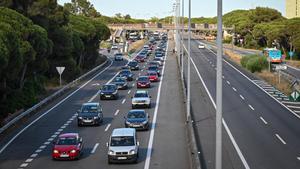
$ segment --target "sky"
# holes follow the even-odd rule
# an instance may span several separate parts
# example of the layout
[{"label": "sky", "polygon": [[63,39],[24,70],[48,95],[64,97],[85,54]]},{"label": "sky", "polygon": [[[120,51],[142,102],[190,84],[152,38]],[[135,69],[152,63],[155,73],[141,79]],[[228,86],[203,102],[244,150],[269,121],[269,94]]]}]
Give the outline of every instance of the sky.
[{"label": "sky", "polygon": [[[97,10],[99,12],[103,15],[109,16],[113,16],[117,13],[121,13],[123,15],[128,14],[134,18],[148,19],[152,17],[157,17],[161,18],[167,16],[173,15],[172,11],[175,0],[90,0]],[[224,14],[233,10],[240,9],[249,9],[254,8],[258,6],[263,7],[268,7],[276,9],[281,12],[284,17],[285,15],[285,0],[223,0],[223,12]],[[213,17],[217,15],[216,9],[217,7],[217,0],[191,0],[191,17]],[[184,0],[185,16],[188,16],[188,0]],[[69,2],[72,0],[58,0],[58,3],[63,5],[65,2]],[[179,1],[182,2],[182,0]]]}]

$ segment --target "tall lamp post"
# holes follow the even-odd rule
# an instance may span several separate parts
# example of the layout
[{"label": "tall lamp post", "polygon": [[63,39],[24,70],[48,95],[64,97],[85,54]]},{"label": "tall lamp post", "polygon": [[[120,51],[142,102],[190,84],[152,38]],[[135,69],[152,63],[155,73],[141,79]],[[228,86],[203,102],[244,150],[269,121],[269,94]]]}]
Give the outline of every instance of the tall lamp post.
[{"label": "tall lamp post", "polygon": [[218,23],[217,44],[217,49],[218,47],[217,54],[217,77],[216,82],[217,80],[216,87],[216,155],[215,153],[216,159],[216,169],[222,169],[222,58],[223,50],[222,39],[223,35],[222,24],[222,0],[218,0],[217,7]]}]

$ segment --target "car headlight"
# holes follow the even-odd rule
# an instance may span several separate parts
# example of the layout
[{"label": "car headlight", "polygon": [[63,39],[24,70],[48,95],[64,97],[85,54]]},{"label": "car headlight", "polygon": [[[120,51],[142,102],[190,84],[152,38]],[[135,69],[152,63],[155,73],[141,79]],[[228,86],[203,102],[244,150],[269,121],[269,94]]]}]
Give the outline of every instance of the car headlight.
[{"label": "car headlight", "polygon": [[94,119],[98,119],[99,117],[100,116],[95,116]]},{"label": "car headlight", "polygon": [[135,154],[135,150],[130,150],[129,153],[131,155]]},{"label": "car headlight", "polygon": [[77,118],[81,120],[82,118],[83,117],[79,117]]},{"label": "car headlight", "polygon": [[104,95],[104,93],[102,92],[99,93],[102,95]]},{"label": "car headlight", "polygon": [[132,124],[131,123],[127,121],[125,123],[128,125]]},{"label": "car headlight", "polygon": [[117,89],[114,93],[113,91],[113,94],[117,94]]},{"label": "car headlight", "polygon": [[147,124],[148,121],[143,121],[142,123],[143,125]]},{"label": "car headlight", "polygon": [[110,150],[109,150],[108,154],[110,155],[114,155],[114,151]]},{"label": "car headlight", "polygon": [[54,153],[56,154],[60,152],[57,150],[53,150],[53,154]]},{"label": "car headlight", "polygon": [[76,150],[71,150],[70,153],[76,153]]}]

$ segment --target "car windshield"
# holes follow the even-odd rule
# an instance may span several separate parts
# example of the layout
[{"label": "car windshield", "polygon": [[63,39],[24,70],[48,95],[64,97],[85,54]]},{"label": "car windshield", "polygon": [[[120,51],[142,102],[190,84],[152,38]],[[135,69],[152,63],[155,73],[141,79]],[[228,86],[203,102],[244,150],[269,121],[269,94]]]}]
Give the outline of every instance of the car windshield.
[{"label": "car windshield", "polygon": [[133,146],[135,145],[134,141],[134,137],[132,136],[115,136],[117,137],[112,137],[111,140],[111,144],[109,145],[114,146]]},{"label": "car windshield", "polygon": [[128,70],[124,70],[119,73],[122,75],[126,75],[130,74],[130,71]]},{"label": "car windshield", "polygon": [[143,118],[147,117],[146,116],[144,111],[132,111],[128,113],[127,118],[130,119]]},{"label": "car windshield", "polygon": [[83,105],[81,111],[81,113],[97,113],[98,109],[97,105]]},{"label": "car windshield", "polygon": [[118,82],[125,82],[125,79],[121,78],[117,78],[113,81]]},{"label": "car windshield", "polygon": [[135,66],[139,64],[136,62],[129,62],[129,64],[127,65],[134,66]]},{"label": "car windshield", "polygon": [[75,137],[62,137],[58,139],[56,144],[59,145],[76,145],[77,143],[77,138]]},{"label": "car windshield", "polygon": [[158,74],[154,72],[150,72],[149,74],[148,72],[148,76],[156,76]]},{"label": "car windshield", "polygon": [[148,77],[139,77],[138,80],[139,81],[147,82],[148,81]]},{"label": "car windshield", "polygon": [[115,86],[111,85],[104,85],[102,89],[103,91],[114,90],[115,88]]},{"label": "car windshield", "polygon": [[117,53],[117,54],[114,55],[116,56],[122,56],[122,54],[121,53]]},{"label": "car windshield", "polygon": [[152,70],[156,71],[157,69],[157,67],[152,67],[152,66],[148,68],[148,70]]},{"label": "car windshield", "polygon": [[135,93],[134,97],[148,97],[148,94],[146,93]]}]

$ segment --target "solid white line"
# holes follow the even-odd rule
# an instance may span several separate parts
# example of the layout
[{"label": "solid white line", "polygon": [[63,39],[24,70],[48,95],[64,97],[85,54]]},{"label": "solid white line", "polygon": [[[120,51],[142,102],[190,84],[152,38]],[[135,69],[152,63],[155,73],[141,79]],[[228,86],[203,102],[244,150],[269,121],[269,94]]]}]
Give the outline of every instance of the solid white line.
[{"label": "solid white line", "polygon": [[91,154],[94,154],[96,150],[99,145],[99,143],[96,143],[93,148],[91,152]]},{"label": "solid white line", "polygon": [[248,106],[254,111],[255,110],[252,105],[249,104]]},{"label": "solid white line", "polygon": [[128,94],[130,94],[131,90],[130,91],[129,89]]},{"label": "solid white line", "polygon": [[259,118],[263,121],[263,123],[267,125],[268,124],[266,120],[262,117]]},{"label": "solid white line", "polygon": [[[250,169],[250,168],[244,156],[236,142],[230,130],[227,125],[227,124],[223,117],[222,120],[222,122],[225,129],[230,138],[231,141],[241,160],[245,168],[246,169]],[[211,101],[214,106],[215,110],[216,109],[216,105],[206,85],[197,67],[192,58],[191,57],[191,61],[197,73],[199,78],[205,89]]]},{"label": "solid white line", "polygon": [[122,104],[124,104],[126,100],[127,99],[123,99]]},{"label": "solid white line", "polygon": [[116,111],[114,115],[117,116],[120,110],[119,109],[117,110]]},{"label": "solid white line", "polygon": [[278,139],[282,142],[282,144],[286,145],[287,143],[278,135],[280,134],[275,134]]},{"label": "solid white line", "polygon": [[241,94],[240,97],[242,100],[246,100],[245,99]]},{"label": "solid white line", "polygon": [[38,154],[36,153],[33,154],[29,157],[34,158],[38,156]]},{"label": "solid white line", "polygon": [[28,166],[28,163],[24,163],[19,166],[23,168]]},{"label": "solid white line", "polygon": [[19,132],[11,139],[10,140],[7,144],[2,147],[0,151],[0,155],[16,138],[31,126],[39,120],[46,115],[51,111],[67,100],[69,98],[79,91],[81,89],[84,87],[97,77],[109,68],[110,68],[113,63],[110,59],[111,62],[110,65],[97,74],[85,83],[82,85],[77,89],[69,95],[55,105],[44,113],[37,118],[25,127]]},{"label": "solid white line", "polygon": [[105,127],[105,132],[108,131],[109,127],[110,129],[111,124],[108,124],[106,128]]},{"label": "solid white line", "polygon": [[228,81],[227,80],[227,84],[230,85],[230,82]]},{"label": "solid white line", "polygon": [[[150,165],[151,158],[152,152],[153,143],[155,131],[156,123],[157,119],[158,109],[160,102],[161,87],[162,85],[164,75],[164,71],[167,63],[165,63],[162,71],[163,73],[160,80],[157,95],[156,104],[154,112],[153,119],[151,126],[151,130],[149,140],[147,149],[147,153],[145,162],[144,169],[149,169]],[[167,59],[168,55],[168,50],[166,52],[166,56],[165,60]],[[170,42],[167,42],[167,46],[166,48],[168,49],[168,43]]]},{"label": "solid white line", "polygon": [[33,159],[31,158],[29,159],[28,159],[24,162],[29,163],[33,161]]},{"label": "solid white line", "polygon": [[232,88],[236,93],[237,89],[236,88],[232,87]]}]

